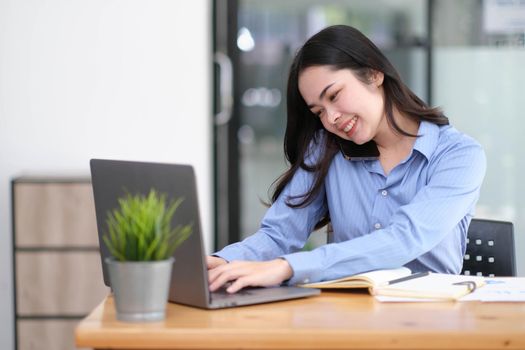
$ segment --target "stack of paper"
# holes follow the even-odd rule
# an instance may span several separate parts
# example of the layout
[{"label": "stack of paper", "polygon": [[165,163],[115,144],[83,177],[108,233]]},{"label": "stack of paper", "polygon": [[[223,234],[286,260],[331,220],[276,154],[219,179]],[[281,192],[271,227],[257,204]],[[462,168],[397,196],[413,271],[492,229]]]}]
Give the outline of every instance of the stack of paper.
[{"label": "stack of paper", "polygon": [[446,274],[434,273],[425,273],[418,276],[416,275],[412,278],[407,278],[396,281],[391,281],[387,284],[377,286],[372,289],[372,294],[379,297],[377,298],[384,301],[388,299],[383,297],[396,297],[420,299],[449,300],[457,300],[464,296],[477,290],[485,285],[485,279],[482,277]]}]

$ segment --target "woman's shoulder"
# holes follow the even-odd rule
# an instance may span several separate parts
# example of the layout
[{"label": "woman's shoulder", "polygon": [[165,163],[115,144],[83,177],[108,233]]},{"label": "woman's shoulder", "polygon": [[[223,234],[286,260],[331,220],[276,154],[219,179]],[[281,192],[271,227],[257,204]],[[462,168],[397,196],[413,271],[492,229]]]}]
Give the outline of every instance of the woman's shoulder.
[{"label": "woman's shoulder", "polygon": [[434,154],[435,158],[465,156],[475,158],[484,161],[485,155],[482,145],[473,137],[465,133],[460,131],[451,125],[438,126],[439,131],[436,148]]},{"label": "woman's shoulder", "polygon": [[460,131],[450,124],[446,125],[438,126],[439,132],[438,147],[446,148],[453,147],[470,147],[477,148],[482,150],[482,146],[476,139],[469,135],[465,133]]}]

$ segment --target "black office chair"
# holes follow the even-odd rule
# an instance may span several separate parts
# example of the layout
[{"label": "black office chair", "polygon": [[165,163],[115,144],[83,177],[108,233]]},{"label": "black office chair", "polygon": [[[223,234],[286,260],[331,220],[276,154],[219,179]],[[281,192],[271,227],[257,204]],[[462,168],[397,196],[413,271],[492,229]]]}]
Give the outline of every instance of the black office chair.
[{"label": "black office chair", "polygon": [[467,234],[467,244],[463,267],[461,274],[466,275],[473,275],[493,277],[496,276],[516,276],[513,224],[509,222],[481,219],[472,219]]}]

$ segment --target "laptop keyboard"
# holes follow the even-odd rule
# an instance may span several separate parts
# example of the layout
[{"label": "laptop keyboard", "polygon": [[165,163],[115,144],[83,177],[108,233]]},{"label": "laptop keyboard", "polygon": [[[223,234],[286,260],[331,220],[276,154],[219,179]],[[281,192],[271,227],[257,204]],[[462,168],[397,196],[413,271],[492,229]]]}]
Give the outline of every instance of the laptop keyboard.
[{"label": "laptop keyboard", "polygon": [[232,294],[227,292],[226,289],[220,289],[210,294],[211,295],[211,299],[214,300],[223,300],[245,295],[253,295],[253,293],[248,290],[244,289]]}]

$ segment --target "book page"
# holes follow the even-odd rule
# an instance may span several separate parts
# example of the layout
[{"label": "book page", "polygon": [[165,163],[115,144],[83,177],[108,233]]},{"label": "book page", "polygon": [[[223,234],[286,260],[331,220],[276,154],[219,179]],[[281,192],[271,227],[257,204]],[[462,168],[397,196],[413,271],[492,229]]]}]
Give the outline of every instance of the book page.
[{"label": "book page", "polygon": [[368,288],[380,285],[389,281],[392,280],[410,275],[411,271],[405,267],[394,269],[377,270],[333,280],[319,282],[299,285],[300,287],[315,288]]}]

